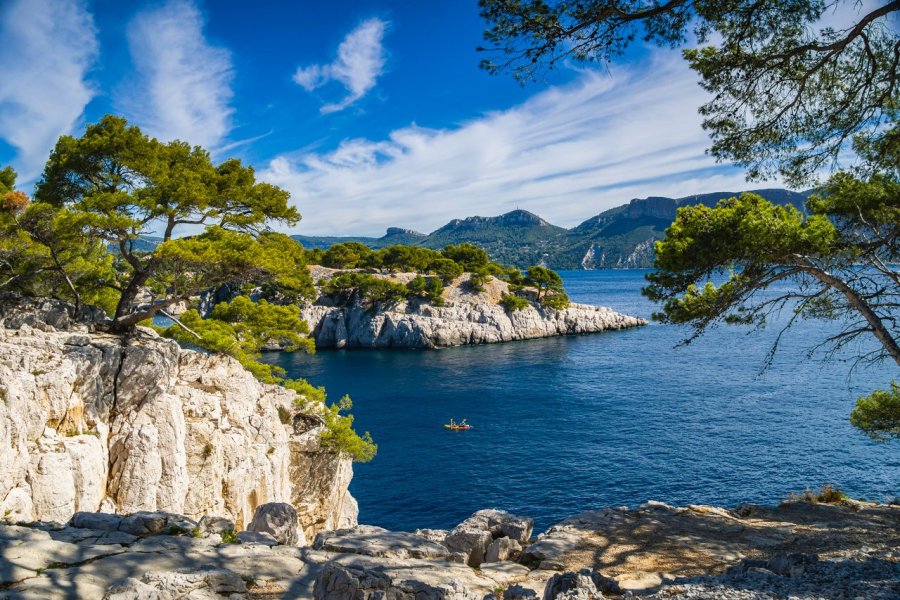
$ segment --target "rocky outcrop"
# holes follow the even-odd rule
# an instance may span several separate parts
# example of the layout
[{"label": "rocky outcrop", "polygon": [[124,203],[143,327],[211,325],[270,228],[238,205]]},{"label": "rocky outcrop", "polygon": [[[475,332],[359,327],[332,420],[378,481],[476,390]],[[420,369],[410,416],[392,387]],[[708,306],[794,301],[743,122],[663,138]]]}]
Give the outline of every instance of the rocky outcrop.
[{"label": "rocky outcrop", "polygon": [[[322,448],[318,441],[324,425],[314,417],[296,414],[294,394],[278,386],[261,384],[231,357],[188,351],[144,328],[127,337],[95,331],[98,315],[73,315],[71,307],[60,303],[0,294],[0,518],[15,521],[68,521],[76,511],[131,513],[138,511],[166,511],[197,519],[206,513],[229,518],[239,530],[247,527],[257,507],[268,502],[286,502],[296,507],[307,540],[324,529],[356,525],[356,504],[346,489],[352,474],[350,462]],[[293,422],[282,423],[283,415],[293,415]]]},{"label": "rocky outcrop", "polygon": [[[235,544],[233,537],[206,532],[202,525],[220,522],[218,517],[205,516],[198,524],[182,516],[158,512],[126,516],[78,513],[67,526],[39,523],[23,526],[0,524],[0,600],[91,598],[130,600],[153,598],[271,598],[439,600],[599,600],[604,597],[705,598],[744,600],[841,598],[894,599],[900,594],[900,506],[848,502],[840,505],[789,503],[778,507],[742,506],[732,511],[709,506],[673,507],[657,502],[630,509],[609,509],[586,512],[563,521],[529,543],[518,563],[508,559],[469,566],[445,545],[449,532],[428,530],[406,533],[365,526],[318,534],[314,545],[301,548],[280,544],[268,534],[242,531]],[[503,534],[530,521],[501,511],[479,511],[463,523],[511,546],[520,542]],[[530,558],[539,550],[545,557],[541,565],[533,565]],[[243,541],[245,533],[264,538]]]},{"label": "rocky outcrop", "polygon": [[[319,348],[432,348],[504,342],[536,338],[594,333],[646,325],[646,320],[618,313],[608,308],[573,303],[561,310],[541,307],[533,303],[524,309],[509,311],[498,302],[508,291],[508,284],[497,279],[488,282],[481,293],[468,292],[468,275],[463,275],[444,289],[444,306],[438,307],[422,299],[414,298],[394,304],[373,306],[354,298],[345,303],[326,296],[320,297],[316,304],[301,308],[302,316],[308,323]],[[331,276],[334,270],[316,267],[312,276],[318,280]],[[399,283],[406,283],[414,274],[397,273],[386,278]]]}]

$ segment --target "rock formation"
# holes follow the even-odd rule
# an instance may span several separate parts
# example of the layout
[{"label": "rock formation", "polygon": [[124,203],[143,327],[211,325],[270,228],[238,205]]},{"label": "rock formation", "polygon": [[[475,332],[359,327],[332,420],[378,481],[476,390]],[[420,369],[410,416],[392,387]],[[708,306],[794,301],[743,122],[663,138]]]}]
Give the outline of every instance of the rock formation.
[{"label": "rock formation", "polygon": [[[103,598],[111,600],[254,598],[441,600],[591,600],[632,595],[662,600],[709,598],[743,600],[843,598],[892,599],[900,595],[900,506],[850,502],[829,505],[794,502],[777,507],[743,506],[732,511],[709,506],[673,507],[657,502],[635,508],[589,511],[565,520],[534,540],[525,539],[532,521],[501,511],[479,511],[452,530],[482,531],[494,541],[527,546],[524,554],[471,567],[471,554],[451,551],[448,531],[391,532],[378,527],[364,526],[320,533],[311,547],[285,546],[266,533],[242,532],[237,540],[208,531],[201,525],[219,522],[207,516],[198,523],[179,515],[145,512],[127,516],[77,513],[67,526],[37,523],[26,526],[0,524],[0,600]],[[281,506],[263,505],[259,514],[281,513]],[[536,566],[533,560],[539,553],[543,558]]]},{"label": "rock formation", "polygon": [[[323,425],[316,417],[296,414],[294,394],[278,386],[261,384],[233,358],[186,350],[145,328],[125,337],[95,331],[96,315],[73,316],[71,307],[59,302],[0,294],[0,518],[15,521],[68,521],[76,511],[131,513],[137,511],[165,511],[197,519],[206,514],[229,518],[239,530],[248,526],[257,506],[269,502],[286,502],[296,507],[306,540],[322,531],[356,524],[356,504],[346,489],[353,474],[350,462],[318,445]],[[293,415],[293,422],[281,423],[285,414]]]},{"label": "rock formation", "polygon": [[[491,343],[555,336],[593,333],[647,325],[644,319],[623,315],[609,308],[572,303],[563,311],[533,306],[511,312],[498,303],[509,286],[496,278],[485,284],[483,292],[473,293],[467,290],[468,275],[464,275],[444,290],[444,306],[438,307],[416,298],[388,306],[370,306],[355,299],[349,303],[339,303],[324,295],[313,305],[302,308],[302,316],[308,323],[319,348],[430,348]],[[333,274],[334,270],[316,266],[312,272],[315,279],[320,280]],[[415,274],[399,273],[387,277],[393,281],[406,284]]]}]

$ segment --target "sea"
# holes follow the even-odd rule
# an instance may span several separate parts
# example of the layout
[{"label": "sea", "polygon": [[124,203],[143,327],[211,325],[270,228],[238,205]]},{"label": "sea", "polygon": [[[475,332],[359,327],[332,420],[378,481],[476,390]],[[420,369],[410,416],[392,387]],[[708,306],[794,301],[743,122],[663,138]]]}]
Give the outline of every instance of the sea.
[{"label": "sea", "polygon": [[[876,347],[871,339],[829,359],[814,347],[836,329],[827,321],[798,321],[782,336],[773,360],[766,369],[769,351],[792,312],[773,316],[765,330],[721,325],[686,345],[681,344],[691,331],[684,327],[652,323],[646,327],[594,334],[435,350],[321,350],[315,354],[269,354],[265,359],[326,388],[331,402],[347,394],[352,398],[356,430],[370,432],[379,448],[372,462],[356,465],[350,490],[360,503],[359,522],[397,530],[453,527],[480,508],[498,508],[535,518],[537,532],[581,511],[657,500],[676,505],[703,504],[778,503],[791,495],[826,484],[839,487],[852,497],[883,501],[900,495],[900,441],[879,444],[854,429],[847,420],[857,397],[900,377],[895,364],[860,365],[853,358]],[[561,271],[569,297],[575,302],[612,307],[619,312],[648,318],[660,308],[640,295],[646,271],[639,270]],[[452,418],[473,424],[471,431],[451,431],[442,427]]]}]

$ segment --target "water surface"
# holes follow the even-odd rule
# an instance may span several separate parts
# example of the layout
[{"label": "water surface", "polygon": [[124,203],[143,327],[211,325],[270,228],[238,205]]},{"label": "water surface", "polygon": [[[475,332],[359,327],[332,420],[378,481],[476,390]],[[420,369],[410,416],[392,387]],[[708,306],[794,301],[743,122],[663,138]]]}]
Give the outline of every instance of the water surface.
[{"label": "water surface", "polygon": [[[449,528],[480,508],[496,507],[535,517],[539,531],[564,517],[586,509],[637,504],[652,499],[678,504],[703,503],[730,505],[748,501],[771,504],[806,488],[834,482],[853,496],[880,499],[900,493],[900,442],[879,445],[860,434],[846,421],[855,397],[899,377],[891,364],[851,371],[849,362],[807,360],[805,353],[832,325],[806,321],[786,336],[773,365],[761,377],[758,373],[777,330],[749,334],[746,329],[720,327],[686,347],[674,348],[686,330],[657,324],[626,331],[439,350],[321,351],[313,356],[299,354],[269,355],[268,359],[328,390],[331,401],[349,393],[353,399],[357,430],[369,430],[379,445],[378,457],[369,464],[357,465],[351,489],[360,504],[360,522],[401,530],[419,527]],[[655,307],[640,296],[644,271],[562,272],[572,301],[611,306],[624,313],[648,317]],[[466,418],[476,429],[453,433],[441,427],[450,418]]]}]

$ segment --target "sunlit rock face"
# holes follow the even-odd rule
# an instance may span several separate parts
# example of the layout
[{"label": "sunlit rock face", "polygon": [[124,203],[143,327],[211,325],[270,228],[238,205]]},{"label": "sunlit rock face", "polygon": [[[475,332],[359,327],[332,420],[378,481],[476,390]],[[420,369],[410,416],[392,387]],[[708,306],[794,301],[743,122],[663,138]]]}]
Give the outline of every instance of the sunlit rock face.
[{"label": "sunlit rock face", "polygon": [[77,511],[135,512],[164,510],[197,519],[208,514],[231,518],[238,529],[246,528],[259,504],[287,501],[296,507],[307,540],[326,529],[356,525],[356,503],[347,490],[352,473],[350,462],[318,444],[323,425],[313,417],[282,424],[278,407],[294,413],[294,393],[278,386],[261,384],[233,358],[185,350],[145,328],[125,337],[96,331],[98,315],[82,315],[76,320],[71,307],[59,302],[0,295],[0,515],[12,521],[66,521]]}]

